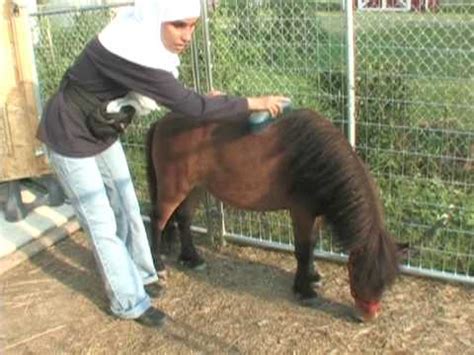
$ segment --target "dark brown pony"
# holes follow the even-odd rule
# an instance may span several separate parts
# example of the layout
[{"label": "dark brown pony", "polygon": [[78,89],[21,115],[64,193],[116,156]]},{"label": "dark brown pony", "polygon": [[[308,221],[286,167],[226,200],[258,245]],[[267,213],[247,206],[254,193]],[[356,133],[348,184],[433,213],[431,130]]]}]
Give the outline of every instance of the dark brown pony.
[{"label": "dark brown pony", "polygon": [[332,228],[339,244],[350,253],[349,270],[351,292],[364,319],[373,319],[378,313],[380,300],[384,289],[394,281],[398,271],[397,247],[385,227],[382,209],[376,188],[366,168],[340,131],[331,122],[312,110],[296,110],[284,116],[258,134],[251,134],[245,117],[225,122],[198,121],[194,119],[170,114],[152,126],[148,138],[148,171],[152,210],[152,222],[155,234],[153,248],[157,270],[165,270],[160,255],[160,240],[165,227],[172,229],[176,225],[170,220],[176,220],[181,240],[181,260],[196,268],[203,263],[193,244],[190,228],[195,190],[202,187],[227,204],[238,208],[256,211],[289,210],[293,225],[297,268],[293,289],[302,299],[314,299],[317,295],[313,287],[320,278],[314,267],[313,256],[315,238],[312,232],[316,216],[323,216]]}]

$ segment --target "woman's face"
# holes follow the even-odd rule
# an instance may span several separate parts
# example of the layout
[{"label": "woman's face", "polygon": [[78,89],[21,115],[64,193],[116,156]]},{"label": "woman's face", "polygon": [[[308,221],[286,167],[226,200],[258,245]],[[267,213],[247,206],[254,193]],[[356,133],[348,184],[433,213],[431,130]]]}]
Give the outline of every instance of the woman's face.
[{"label": "woman's face", "polygon": [[162,41],[166,49],[173,53],[178,54],[182,53],[186,49],[190,42],[198,20],[198,18],[191,18],[189,19],[167,22],[162,23],[161,33]]}]

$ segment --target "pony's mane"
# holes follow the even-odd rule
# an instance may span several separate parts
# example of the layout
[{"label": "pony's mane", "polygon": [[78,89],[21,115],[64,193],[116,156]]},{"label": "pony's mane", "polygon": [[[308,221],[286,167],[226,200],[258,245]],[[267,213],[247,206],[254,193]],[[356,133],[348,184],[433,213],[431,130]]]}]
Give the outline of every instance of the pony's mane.
[{"label": "pony's mane", "polygon": [[287,117],[282,133],[285,147],[289,152],[289,171],[292,177],[292,190],[319,202],[317,209],[324,212],[326,218],[335,230],[339,242],[346,248],[352,249],[366,244],[368,236],[384,229],[383,217],[377,191],[365,166],[353,150],[340,130],[329,121],[314,111],[306,110],[300,110]]},{"label": "pony's mane", "polygon": [[314,203],[314,214],[323,214],[333,230],[338,244],[350,251],[365,249],[370,255],[377,255],[379,260],[367,262],[362,268],[370,273],[370,268],[380,268],[388,283],[394,278],[397,271],[396,249],[393,241],[385,229],[383,211],[376,186],[365,165],[352,148],[340,130],[318,113],[310,110],[297,110],[282,119],[280,132],[285,148],[289,152],[288,169],[292,183],[291,189],[308,203]]}]

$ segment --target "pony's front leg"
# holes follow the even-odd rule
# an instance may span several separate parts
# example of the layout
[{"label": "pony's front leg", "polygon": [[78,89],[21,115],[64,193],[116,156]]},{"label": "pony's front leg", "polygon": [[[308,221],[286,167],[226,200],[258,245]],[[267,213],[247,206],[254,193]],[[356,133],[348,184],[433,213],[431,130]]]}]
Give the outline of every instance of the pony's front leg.
[{"label": "pony's front leg", "polygon": [[[315,266],[314,256],[314,252],[311,252],[310,256],[309,269],[309,273],[311,281],[312,286],[318,288],[322,286],[322,275],[318,271]],[[320,234],[322,229],[324,225],[324,221],[321,217],[317,217],[315,222],[310,236],[312,244],[311,250],[315,251],[314,250],[316,243],[316,236]]]},{"label": "pony's front leg", "polygon": [[293,289],[296,295],[305,303],[310,303],[317,298],[317,294],[314,289],[314,283],[320,281],[320,276],[314,269],[314,256],[313,256],[315,241],[312,233],[314,221],[314,217],[310,215],[308,211],[299,209],[290,211],[293,223],[295,244],[295,256],[297,260],[297,269],[295,277]]},{"label": "pony's front leg", "polygon": [[[322,286],[322,277],[315,267],[314,258],[314,254],[312,251],[309,266],[309,276],[312,288],[318,288]],[[312,249],[313,251],[314,249],[315,244],[313,242]]]}]

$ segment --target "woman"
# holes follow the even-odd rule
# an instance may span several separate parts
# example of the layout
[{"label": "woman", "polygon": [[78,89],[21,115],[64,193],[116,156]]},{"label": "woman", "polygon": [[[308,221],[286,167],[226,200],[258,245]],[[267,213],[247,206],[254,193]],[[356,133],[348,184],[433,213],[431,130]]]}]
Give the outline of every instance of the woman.
[{"label": "woman", "polygon": [[[200,119],[229,119],[252,111],[267,110],[274,116],[279,113],[286,98],[278,96],[242,98],[216,94],[206,97],[184,87],[178,80],[179,55],[188,47],[200,13],[200,0],[136,0],[134,8],[125,9],[95,38],[91,40],[64,76],[58,91],[49,101],[45,108],[37,136],[48,148],[50,162],[69,197],[82,226],[90,237],[92,247],[108,296],[112,313],[120,318],[134,319],[148,326],[162,326],[166,315],[151,305],[150,296],[159,293],[158,278],[152,259],[144,226],[126,160],[118,135],[129,122],[134,112],[143,108],[143,102],[160,104],[174,111]],[[116,114],[107,113],[115,110]]]}]

